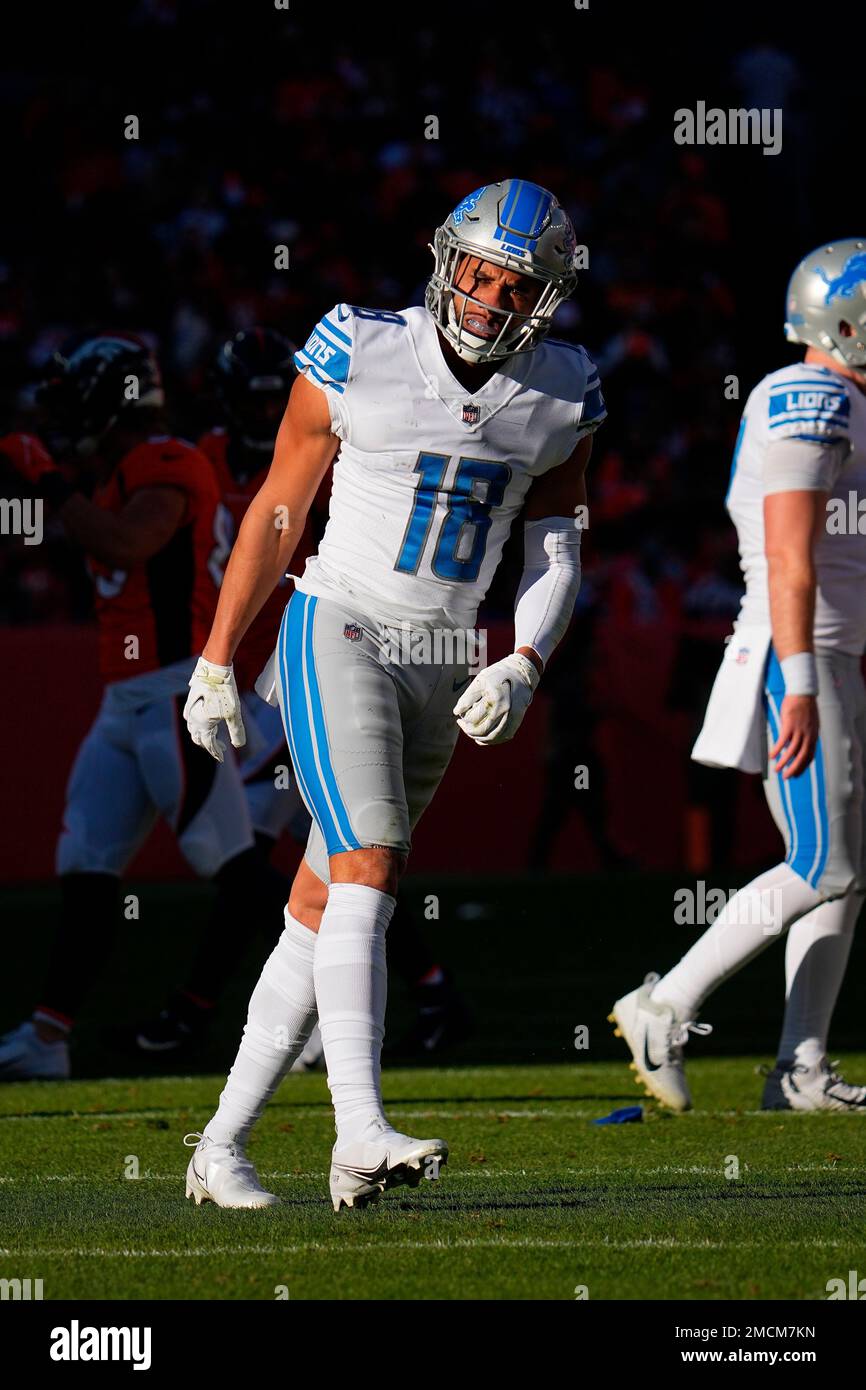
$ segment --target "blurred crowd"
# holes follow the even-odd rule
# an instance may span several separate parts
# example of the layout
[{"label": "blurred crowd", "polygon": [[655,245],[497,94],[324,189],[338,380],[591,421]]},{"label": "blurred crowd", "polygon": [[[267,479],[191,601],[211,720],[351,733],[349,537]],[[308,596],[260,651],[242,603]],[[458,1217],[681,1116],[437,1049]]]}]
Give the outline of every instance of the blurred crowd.
[{"label": "blurred crowd", "polygon": [[[25,424],[34,378],[50,354],[84,331],[127,327],[150,337],[162,358],[174,428],[190,439],[216,421],[208,370],[220,341],[239,328],[265,323],[302,342],[321,313],[339,299],[389,309],[420,302],[433,259],[426,246],[450,207],[479,184],[513,174],[548,185],[566,206],[590,258],[575,299],[560,310],[555,332],[586,345],[599,364],[609,412],[591,464],[591,517],[585,559],[593,604],[633,621],[726,624],[737,609],[739,583],[733,536],[722,509],[732,446],[745,397],[759,375],[790,358],[781,333],[784,281],[797,255],[826,234],[809,194],[810,154],[821,142],[822,107],[803,79],[803,59],[770,43],[729,39],[689,70],[688,52],[650,61],[597,34],[577,12],[520,35],[471,3],[446,22],[405,30],[367,13],[364,23],[290,11],[246,16],[242,25],[220,29],[214,7],[198,1],[138,0],[117,23],[119,61],[94,75],[70,68],[51,76],[22,67],[3,80],[4,123],[16,129],[6,174],[27,195],[13,200],[0,235],[0,345],[2,429]],[[0,622],[87,620],[90,600],[82,563],[50,529],[42,547],[2,544]],[[673,144],[673,108],[696,97],[723,105],[774,104],[785,108],[786,144],[775,160],[754,149],[685,148]],[[520,561],[512,549],[490,597],[491,612],[509,612]],[[275,269],[276,246],[288,247],[288,269]],[[126,139],[130,115],[138,119],[137,139]],[[122,59],[135,49],[135,73]]]}]

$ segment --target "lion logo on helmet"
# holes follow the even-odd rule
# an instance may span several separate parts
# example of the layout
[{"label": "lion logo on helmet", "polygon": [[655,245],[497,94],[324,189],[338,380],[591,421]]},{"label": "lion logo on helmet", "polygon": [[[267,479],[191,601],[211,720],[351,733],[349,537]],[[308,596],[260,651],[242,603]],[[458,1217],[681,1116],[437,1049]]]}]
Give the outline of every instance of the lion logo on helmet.
[{"label": "lion logo on helmet", "polygon": [[857,252],[848,259],[837,276],[830,278],[822,266],[814,266],[815,272],[820,275],[827,287],[824,303],[829,306],[836,297],[851,298],[859,285],[866,280],[866,252]]},{"label": "lion logo on helmet", "polygon": [[452,220],[454,224],[459,226],[462,222],[465,216],[473,212],[480,198],[486,189],[484,185],[468,195],[457,205],[452,214]]}]

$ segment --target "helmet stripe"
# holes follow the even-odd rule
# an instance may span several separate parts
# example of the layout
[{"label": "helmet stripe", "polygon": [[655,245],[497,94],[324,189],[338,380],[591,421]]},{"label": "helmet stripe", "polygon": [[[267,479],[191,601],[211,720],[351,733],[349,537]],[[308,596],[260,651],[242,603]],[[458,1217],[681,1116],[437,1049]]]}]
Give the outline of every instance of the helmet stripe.
[{"label": "helmet stripe", "polygon": [[502,240],[505,246],[511,246],[518,250],[533,252],[536,248],[538,237],[550,207],[550,195],[536,185],[516,180],[502,213],[500,223],[493,235],[495,239]]}]

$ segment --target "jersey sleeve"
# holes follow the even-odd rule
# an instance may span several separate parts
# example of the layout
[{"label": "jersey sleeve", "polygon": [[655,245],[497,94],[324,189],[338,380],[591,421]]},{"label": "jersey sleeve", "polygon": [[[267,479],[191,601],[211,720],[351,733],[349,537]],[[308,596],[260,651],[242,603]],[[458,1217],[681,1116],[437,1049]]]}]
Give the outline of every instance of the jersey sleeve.
[{"label": "jersey sleeve", "polygon": [[840,439],[829,441],[799,437],[784,437],[776,440],[772,436],[764,454],[763,471],[763,493],[767,495],[788,491],[832,491],[849,451],[848,440]]},{"label": "jersey sleeve", "polygon": [[293,359],[297,368],[310,382],[324,391],[328,399],[334,433],[342,439],[346,432],[346,413],[341,402],[349,383],[354,342],[354,316],[348,304],[342,303],[336,305],[319,320],[303,347],[296,352]]},{"label": "jersey sleeve", "polygon": [[850,429],[850,400],[841,379],[836,382],[804,378],[791,382],[774,384],[770,387],[767,398],[767,416],[768,438],[770,442],[793,439],[814,443],[833,444],[848,440]]},{"label": "jersey sleeve", "polygon": [[582,402],[578,410],[577,429],[578,437],[592,433],[606,420],[607,412],[602,393],[598,369],[585,349],[581,349],[582,364],[585,374],[585,382]]}]

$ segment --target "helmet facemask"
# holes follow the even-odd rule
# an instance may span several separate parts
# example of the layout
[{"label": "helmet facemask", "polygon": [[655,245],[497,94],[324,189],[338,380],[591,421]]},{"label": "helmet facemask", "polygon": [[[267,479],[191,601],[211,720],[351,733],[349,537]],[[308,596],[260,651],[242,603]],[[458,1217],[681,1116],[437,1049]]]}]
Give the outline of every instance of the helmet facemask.
[{"label": "helmet facemask", "polygon": [[[548,191],[519,180],[509,180],[485,187],[466,197],[434,235],[435,268],[426,290],[425,303],[443,334],[461,358],[477,364],[505,359],[517,353],[533,351],[548,333],[557,307],[572,294],[577,284],[575,233],[565,212]],[[455,284],[466,258],[474,258],[505,269],[542,285],[538,301],[529,313],[496,309]],[[483,309],[486,317],[502,318],[501,328],[491,339],[471,332],[465,322],[473,304]],[[459,314],[455,307],[455,296],[463,300]]]}]

